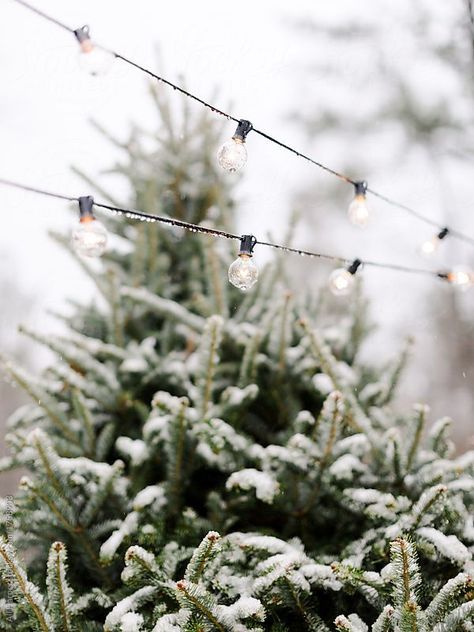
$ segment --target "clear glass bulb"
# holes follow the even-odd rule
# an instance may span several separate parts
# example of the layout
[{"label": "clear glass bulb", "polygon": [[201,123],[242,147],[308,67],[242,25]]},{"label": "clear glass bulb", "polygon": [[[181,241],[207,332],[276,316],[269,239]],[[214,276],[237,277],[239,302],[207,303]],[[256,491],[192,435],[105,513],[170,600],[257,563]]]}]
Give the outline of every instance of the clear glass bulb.
[{"label": "clear glass bulb", "polygon": [[247,291],[254,286],[258,279],[258,269],[253,261],[251,256],[246,254],[239,254],[236,260],[229,266],[228,276],[229,280],[234,286],[243,291]]},{"label": "clear glass bulb", "polygon": [[107,231],[103,224],[94,218],[87,217],[82,219],[72,232],[72,244],[76,252],[81,256],[94,257],[99,257],[104,253],[107,243]]},{"label": "clear glass bulb", "polygon": [[425,256],[429,256],[436,252],[440,244],[440,240],[437,236],[433,236],[431,239],[427,240],[421,244],[420,249],[420,253]]},{"label": "clear glass bulb", "polygon": [[112,53],[94,45],[90,39],[86,39],[80,43],[79,63],[82,69],[94,76],[99,76],[105,74],[110,68],[115,58],[115,57]]},{"label": "clear glass bulb", "polygon": [[457,286],[461,289],[465,291],[474,284],[474,273],[469,269],[462,266],[457,266],[448,275],[448,279],[452,284]]},{"label": "clear glass bulb", "polygon": [[331,274],[329,278],[329,287],[332,293],[337,296],[341,296],[349,294],[351,291],[355,282],[354,275],[350,273],[347,269],[343,268],[339,268],[334,270]]},{"label": "clear glass bulb", "polygon": [[369,219],[369,212],[366,200],[366,196],[362,194],[357,194],[352,201],[349,206],[348,211],[348,217],[352,224],[360,226],[365,226]]},{"label": "clear glass bulb", "polygon": [[245,144],[242,140],[232,138],[232,139],[224,143],[218,151],[217,154],[217,159],[220,166],[225,170],[230,172],[234,172],[242,168],[247,163],[247,151]]}]

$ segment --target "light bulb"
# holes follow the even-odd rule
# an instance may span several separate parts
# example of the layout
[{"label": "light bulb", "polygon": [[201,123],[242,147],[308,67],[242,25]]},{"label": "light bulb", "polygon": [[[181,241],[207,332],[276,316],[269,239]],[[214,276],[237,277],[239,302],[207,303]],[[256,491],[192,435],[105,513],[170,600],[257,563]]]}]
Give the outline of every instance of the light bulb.
[{"label": "light bulb", "polygon": [[80,256],[95,257],[99,257],[104,253],[107,243],[107,231],[101,222],[94,218],[82,218],[78,225],[73,231],[72,236],[72,242],[75,250]]},{"label": "light bulb", "polygon": [[329,278],[329,287],[332,293],[337,296],[341,296],[346,295],[350,293],[354,284],[354,277],[347,269],[343,268],[338,268],[332,272]]},{"label": "light bulb", "polygon": [[431,239],[427,240],[421,244],[420,249],[420,253],[425,256],[429,256],[436,252],[440,245],[442,240],[447,236],[449,231],[448,228],[443,228],[438,234],[434,235]]},{"label": "light bulb", "polygon": [[422,243],[420,247],[420,253],[425,256],[429,256],[433,254],[437,250],[439,246],[439,240],[437,236],[435,236],[430,239]]},{"label": "light bulb", "polygon": [[89,28],[85,26],[74,32],[78,41],[80,46],[79,59],[79,63],[82,69],[86,71],[93,76],[97,76],[105,74],[111,66],[115,58],[114,54],[94,44],[91,39],[89,33]]},{"label": "light bulb", "polygon": [[359,226],[364,226],[368,223],[369,217],[369,212],[366,201],[365,195],[357,195],[352,201],[349,206],[348,211],[348,215],[350,220],[352,224]]},{"label": "light bulb", "polygon": [[91,51],[87,52],[81,50],[79,54],[79,63],[82,69],[86,71],[93,76],[99,76],[105,74],[111,66],[114,60],[114,56],[110,52],[94,47]]},{"label": "light bulb", "polygon": [[234,286],[243,291],[246,291],[252,288],[258,280],[258,269],[252,259],[251,255],[239,254],[236,260],[229,266],[228,276],[229,280]]},{"label": "light bulb", "polygon": [[464,291],[470,288],[474,283],[474,272],[466,267],[460,266],[456,266],[447,276],[448,280],[454,285],[458,287]]},{"label": "light bulb", "polygon": [[247,162],[247,151],[244,143],[237,139],[231,139],[223,144],[218,151],[217,158],[219,165],[225,170],[231,172],[239,171]]},{"label": "light bulb", "polygon": [[361,260],[356,259],[346,268],[336,268],[331,274],[329,278],[329,287],[332,293],[336,296],[343,296],[348,294],[352,291],[355,281],[355,275],[357,271],[362,264]]},{"label": "light bulb", "polygon": [[249,121],[245,120],[240,120],[236,130],[232,138],[221,146],[217,153],[218,164],[225,170],[230,172],[234,172],[242,168],[247,163],[247,150],[245,144],[246,137],[253,127]]},{"label": "light bulb", "polygon": [[103,224],[96,219],[93,213],[94,200],[92,196],[84,196],[78,198],[80,219],[79,223],[73,231],[72,236],[72,244],[76,252],[81,256],[94,257],[99,257],[104,253],[107,243],[107,231]]},{"label": "light bulb", "polygon": [[234,286],[243,291],[247,291],[254,286],[258,279],[258,269],[253,261],[252,256],[253,249],[257,241],[255,237],[251,235],[242,235],[239,253],[237,259],[229,266],[228,275],[229,280]]},{"label": "light bulb", "polygon": [[369,219],[369,212],[366,199],[367,183],[365,182],[355,182],[355,196],[348,208],[348,217],[352,224],[359,226],[365,226]]}]

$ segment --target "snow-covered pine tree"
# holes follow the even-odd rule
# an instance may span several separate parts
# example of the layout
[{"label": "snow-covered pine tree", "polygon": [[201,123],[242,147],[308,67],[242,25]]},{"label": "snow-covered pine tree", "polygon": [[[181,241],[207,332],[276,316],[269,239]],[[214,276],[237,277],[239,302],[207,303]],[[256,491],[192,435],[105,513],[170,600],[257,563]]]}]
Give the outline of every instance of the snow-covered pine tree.
[{"label": "snow-covered pine tree", "polygon": [[[278,260],[266,267],[255,290],[244,297],[226,283],[226,269],[234,254],[232,246],[210,238],[112,217],[106,221],[121,242],[106,255],[102,270],[79,261],[99,289],[101,301],[85,307],[74,303],[66,334],[49,336],[31,331],[24,332],[55,352],[58,361],[37,378],[4,359],[5,370],[34,400],[10,418],[8,440],[11,456],[2,462],[3,470],[19,466],[29,469],[15,498],[2,500],[0,554],[1,583],[0,629],[6,631],[239,632],[354,631],[451,632],[473,630],[474,453],[454,457],[449,435],[450,419],[442,419],[426,429],[428,408],[419,404],[403,418],[389,408],[408,349],[383,369],[365,366],[358,358],[368,321],[362,298],[347,304],[347,314],[336,322],[325,313],[324,296],[290,294]],[[158,91],[152,92],[164,125],[156,136],[134,127],[128,142],[117,143],[124,157],[116,170],[130,181],[132,206],[226,229],[233,223],[229,186],[213,162],[220,131],[206,117],[196,118],[186,110],[178,123]],[[85,179],[103,198],[116,201],[90,179]]]}]

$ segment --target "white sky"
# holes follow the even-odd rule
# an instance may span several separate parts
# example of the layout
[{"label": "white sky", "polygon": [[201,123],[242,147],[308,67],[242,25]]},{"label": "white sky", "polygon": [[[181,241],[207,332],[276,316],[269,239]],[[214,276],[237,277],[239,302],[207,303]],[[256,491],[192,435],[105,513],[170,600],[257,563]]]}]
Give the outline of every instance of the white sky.
[{"label": "white sky", "polygon": [[[144,75],[117,62],[105,78],[88,77],[77,65],[77,43],[69,34],[46,22],[15,3],[3,1],[1,10],[2,36],[0,40],[2,79],[0,107],[0,174],[7,178],[74,195],[90,193],[68,167],[73,163],[95,176],[117,158],[116,150],[102,139],[89,124],[89,119],[94,118],[107,126],[117,137],[126,132],[130,120],[143,122],[155,128],[157,124],[146,90]],[[150,68],[156,68],[156,50],[159,46],[165,76],[175,81],[183,74],[189,89],[210,100],[218,88],[217,104],[231,108],[239,116],[264,123],[266,130],[276,130],[290,102],[285,86],[295,60],[284,15],[296,17],[301,10],[308,10],[312,2],[300,2],[299,9],[285,8],[286,2],[265,2],[248,4],[252,15],[246,16],[245,2],[229,15],[228,4],[217,2],[178,2],[162,4],[147,2],[82,1],[65,3],[58,0],[38,0],[37,6],[74,27],[87,23],[98,40]],[[71,219],[62,202],[0,187],[0,202],[6,221],[0,235],[2,265],[11,268],[24,291],[38,296],[38,313],[61,302],[66,295],[87,296],[92,286],[71,259],[46,236],[49,229],[69,231]],[[255,139],[257,157],[251,154],[248,173],[241,188],[242,202],[239,211],[242,223],[251,216],[253,232],[260,233],[268,227],[268,216],[273,228],[280,223],[282,229],[293,182],[301,165]],[[229,136],[236,126],[229,123]]]},{"label": "white sky", "polygon": [[[325,21],[340,23],[348,11],[354,13],[366,12],[367,20],[377,21],[390,37],[392,15],[386,16],[375,0],[337,0],[333,2],[309,0],[225,3],[214,1],[160,3],[146,2],[32,0],[36,5],[74,27],[89,23],[93,37],[148,67],[156,69],[156,46],[160,49],[164,75],[175,81],[183,74],[189,89],[260,127],[336,167],[329,147],[309,146],[287,116],[289,110],[314,106],[319,86],[308,85],[303,69],[315,48],[291,27],[292,20],[323,16]],[[88,122],[91,117],[106,125],[117,137],[126,133],[130,119],[155,127],[155,112],[151,109],[143,76],[117,61],[109,75],[96,79],[83,74],[77,65],[77,45],[73,37],[9,0],[3,0],[1,10],[0,66],[3,74],[0,95],[0,176],[61,192],[83,195],[90,193],[68,167],[73,163],[96,177],[100,170],[111,165],[116,157],[115,149],[101,139]],[[0,205],[4,220],[0,234],[0,263],[27,294],[37,299],[32,318],[41,318],[40,330],[54,325],[44,316],[47,308],[57,309],[68,296],[87,298],[94,289],[71,258],[46,236],[49,229],[69,231],[71,219],[62,202],[0,187]],[[283,239],[290,200],[297,187],[311,178],[327,178],[315,169],[257,137],[252,137],[248,166],[239,189],[238,228],[259,235],[271,227],[273,239]],[[414,254],[414,246],[432,232],[400,213],[377,211],[371,231],[363,237],[352,233],[330,236],[330,248],[325,246],[324,235],[314,235],[314,247],[343,254],[424,265]],[[384,325],[378,338],[387,347],[396,348],[403,333],[422,334],[426,324],[417,299],[425,287],[420,279],[373,273],[367,274],[367,288],[372,297],[374,317]],[[404,166],[396,174],[375,174],[374,186],[415,206],[432,217],[440,217],[436,180],[415,162]],[[472,181],[468,164],[460,173],[454,201],[457,207],[471,209]],[[474,232],[473,215],[456,217],[456,223],[467,232]],[[428,86],[437,84],[436,74],[423,73]],[[352,73],[351,59],[341,59],[341,67]],[[413,60],[413,52],[404,41],[406,62]],[[18,323],[8,323],[13,338]],[[338,86],[334,86],[334,104],[339,97]],[[395,53],[403,56],[399,40]],[[360,147],[351,145],[347,151],[357,152]],[[462,257],[465,251],[461,247],[455,254]],[[353,99],[363,101],[363,91]],[[322,48],[320,54],[332,54]]]}]

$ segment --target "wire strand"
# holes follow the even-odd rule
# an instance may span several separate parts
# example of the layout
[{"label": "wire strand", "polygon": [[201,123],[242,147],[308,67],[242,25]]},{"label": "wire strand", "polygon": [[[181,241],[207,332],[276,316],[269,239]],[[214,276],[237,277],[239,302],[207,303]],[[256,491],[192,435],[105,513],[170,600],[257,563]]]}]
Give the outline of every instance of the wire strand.
[{"label": "wire strand", "polygon": [[35,13],[44,19],[52,23],[73,34],[74,34],[74,29],[65,24],[57,19],[45,13],[39,9],[24,0],[13,0],[16,2],[31,11]]},{"label": "wire strand", "polygon": [[73,197],[57,193],[34,187],[6,179],[0,177],[0,184],[8,186],[26,191],[36,193],[41,195],[64,200],[71,201],[78,201],[78,197]]},{"label": "wire strand", "polygon": [[[240,119],[215,106],[178,85],[146,68],[117,52],[98,45],[99,47],[109,51],[118,59],[177,91],[227,119],[238,123]],[[263,131],[254,127],[253,132],[278,146],[309,162],[317,167],[349,184],[356,185],[356,181],[348,176],[335,170],[303,153]],[[367,188],[366,192],[392,206],[404,211],[416,219],[441,231],[445,226],[406,205],[399,202],[371,188]],[[13,0],[43,18],[74,34],[74,29],[38,9],[24,0]],[[451,236],[474,246],[474,238],[469,236],[458,230],[448,227]]]},{"label": "wire strand", "polygon": [[209,103],[193,94],[180,86],[142,66],[117,52],[111,50],[111,51],[117,59],[121,60],[127,64],[141,71],[160,82],[166,84],[174,90],[177,91],[191,99],[199,103],[214,112],[228,119],[238,123],[240,119],[239,119]]},{"label": "wire strand", "polygon": [[153,222],[157,222],[183,228],[192,232],[197,232],[222,237],[227,239],[240,240],[242,236],[217,229],[210,228],[184,221],[162,216],[152,214],[132,209],[127,209],[96,202],[94,200],[94,206],[108,210],[120,214],[125,215],[130,218],[134,218],[145,221]]},{"label": "wire strand", "polygon": [[[242,241],[243,237],[233,233],[172,218],[153,214],[133,209],[115,206],[93,201],[94,206],[124,216],[129,219],[136,219],[141,221],[156,222],[182,228],[191,232],[204,234],[234,240]],[[291,253],[301,256],[328,260],[341,264],[350,265],[354,259],[295,248],[288,246],[271,242],[256,240],[256,244]],[[447,273],[389,263],[360,260],[362,265],[403,272],[428,275],[440,278],[447,279]],[[0,177],[0,184],[29,192],[62,200],[78,202],[80,197],[68,196],[6,179]]]}]

